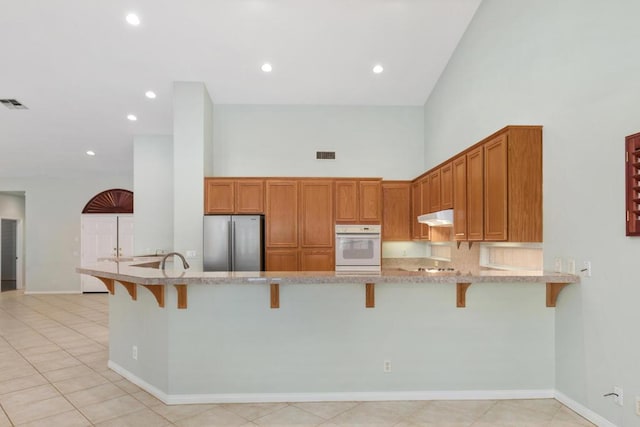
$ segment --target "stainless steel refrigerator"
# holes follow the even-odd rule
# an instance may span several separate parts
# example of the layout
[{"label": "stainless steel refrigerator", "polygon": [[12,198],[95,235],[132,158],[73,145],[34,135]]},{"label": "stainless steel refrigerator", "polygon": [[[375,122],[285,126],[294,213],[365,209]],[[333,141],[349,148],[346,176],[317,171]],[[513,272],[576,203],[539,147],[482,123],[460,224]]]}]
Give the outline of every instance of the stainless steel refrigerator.
[{"label": "stainless steel refrigerator", "polygon": [[204,220],[204,237],[203,260],[204,271],[264,271],[264,216],[260,215],[205,215]]}]

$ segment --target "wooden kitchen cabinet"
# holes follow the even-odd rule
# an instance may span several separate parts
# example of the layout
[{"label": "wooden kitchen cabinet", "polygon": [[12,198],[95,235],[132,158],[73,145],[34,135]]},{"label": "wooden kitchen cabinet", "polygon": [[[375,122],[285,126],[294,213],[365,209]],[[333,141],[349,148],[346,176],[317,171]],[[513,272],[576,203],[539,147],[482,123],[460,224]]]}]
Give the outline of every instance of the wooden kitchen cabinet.
[{"label": "wooden kitchen cabinet", "polygon": [[[421,204],[420,213],[419,215],[430,213],[430,186],[429,175],[423,177],[420,181]],[[425,224],[420,224],[420,239],[429,240],[430,236],[430,227]]]},{"label": "wooden kitchen cabinet", "polygon": [[484,239],[484,169],[483,156],[484,154],[483,147],[477,147],[466,154],[467,172],[466,188],[467,192],[466,206],[467,226],[467,241],[479,241]]},{"label": "wooden kitchen cabinet", "polygon": [[453,227],[453,236],[454,240],[461,241],[467,240],[467,158],[464,154],[453,160],[452,164],[453,190],[453,212],[454,216]]},{"label": "wooden kitchen cabinet", "polygon": [[298,180],[266,180],[266,244],[267,248],[298,248]]},{"label": "wooden kitchen cabinet", "polygon": [[298,249],[273,249],[267,248],[265,258],[267,271],[298,271]]},{"label": "wooden kitchen cabinet", "polygon": [[404,241],[411,240],[412,236],[411,231],[411,183],[407,181],[382,181],[382,204],[383,208],[382,219],[382,241]]},{"label": "wooden kitchen cabinet", "polygon": [[364,223],[381,223],[382,219],[381,199],[382,193],[381,180],[375,180],[373,181],[359,181],[359,222]]},{"label": "wooden kitchen cabinet", "polygon": [[335,236],[334,207],[334,188],[332,180],[302,180],[300,183],[300,246],[304,248],[309,247],[332,248],[334,245]]},{"label": "wooden kitchen cabinet", "polygon": [[336,205],[335,218],[336,222],[349,223],[354,223],[358,222],[358,183],[354,180],[337,180],[335,183],[335,193]]},{"label": "wooden kitchen cabinet", "polygon": [[335,271],[335,257],[333,249],[300,249],[300,262],[299,271]]},{"label": "wooden kitchen cabinet", "polygon": [[249,179],[205,178],[205,214],[260,214],[264,213],[264,179]]},{"label": "wooden kitchen cabinet", "polygon": [[[479,142],[463,153],[466,163],[466,207],[462,206],[462,162],[461,157],[454,159],[454,238],[458,240],[481,241],[542,242],[542,128],[538,126],[508,126]],[[462,215],[466,215],[466,238],[461,227],[464,222]]]},{"label": "wooden kitchen cabinet", "polygon": [[381,180],[377,179],[366,180],[358,179],[351,180],[336,180],[335,183],[336,204],[335,209],[335,222],[340,223],[365,224],[380,224],[382,218],[381,197],[382,193],[381,188]]},{"label": "wooden kitchen cabinet", "polygon": [[419,182],[412,182],[411,187],[411,207],[412,211],[411,216],[411,236],[413,240],[417,240],[421,239],[421,229],[423,225],[417,221],[417,217],[421,214],[421,187]]},{"label": "wooden kitchen cabinet", "polygon": [[440,171],[441,191],[440,205],[441,209],[453,209],[453,164],[454,163],[450,162],[445,165],[441,167]]},{"label": "wooden kitchen cabinet", "polygon": [[205,214],[233,214],[235,209],[235,180],[231,179],[217,179],[205,178]]},{"label": "wooden kitchen cabinet", "polygon": [[235,213],[242,214],[264,214],[264,180],[260,179],[241,179],[243,180],[236,180]]},{"label": "wooden kitchen cabinet", "polygon": [[429,178],[429,206],[428,211],[429,213],[439,211],[441,210],[441,177],[440,168],[430,173]]},{"label": "wooden kitchen cabinet", "polygon": [[510,126],[505,130],[507,147],[507,218],[507,240],[513,242],[542,242],[543,236],[542,213],[542,126]]},{"label": "wooden kitchen cabinet", "polygon": [[501,134],[484,144],[484,240],[497,241],[503,241],[507,240],[507,134]]}]

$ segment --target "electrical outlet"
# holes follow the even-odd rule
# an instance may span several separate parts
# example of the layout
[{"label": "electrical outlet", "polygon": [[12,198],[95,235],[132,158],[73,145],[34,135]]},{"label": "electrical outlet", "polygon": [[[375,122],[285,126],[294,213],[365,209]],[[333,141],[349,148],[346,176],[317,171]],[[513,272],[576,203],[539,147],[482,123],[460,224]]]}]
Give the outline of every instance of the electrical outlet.
[{"label": "electrical outlet", "polygon": [[571,274],[575,274],[576,270],[575,261],[573,258],[569,258],[567,261],[567,273]]},{"label": "electrical outlet", "polygon": [[139,359],[138,358],[138,348],[135,344],[132,348],[132,358],[135,360]]},{"label": "electrical outlet", "polygon": [[562,272],[562,258],[560,257],[556,257],[554,260],[554,271],[559,273]]},{"label": "electrical outlet", "polygon": [[620,406],[623,406],[623,389],[622,387],[614,386],[613,391],[613,392],[618,395],[614,397],[614,402]]},{"label": "electrical outlet", "polygon": [[635,409],[636,415],[640,416],[640,396],[636,396],[636,402]]},{"label": "electrical outlet", "polygon": [[383,372],[388,373],[392,372],[391,371],[391,361],[387,360],[385,360],[383,364]]},{"label": "electrical outlet", "polygon": [[583,267],[581,270],[582,275],[585,277],[591,277],[592,274],[591,269],[591,262],[589,261],[584,261]]},{"label": "electrical outlet", "polygon": [[196,258],[196,254],[197,254],[196,250],[187,250],[186,253],[186,257],[189,258]]}]

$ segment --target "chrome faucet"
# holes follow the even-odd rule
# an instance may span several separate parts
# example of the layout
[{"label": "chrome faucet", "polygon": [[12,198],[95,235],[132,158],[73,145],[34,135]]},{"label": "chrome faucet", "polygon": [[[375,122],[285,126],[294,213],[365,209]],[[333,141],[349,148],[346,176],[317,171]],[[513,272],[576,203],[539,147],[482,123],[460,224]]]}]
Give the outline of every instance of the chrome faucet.
[{"label": "chrome faucet", "polygon": [[164,272],[165,268],[165,263],[168,257],[173,255],[177,255],[182,261],[183,263],[183,267],[185,270],[190,268],[189,264],[188,263],[183,255],[177,252],[170,252],[163,257],[161,265],[161,268]]}]

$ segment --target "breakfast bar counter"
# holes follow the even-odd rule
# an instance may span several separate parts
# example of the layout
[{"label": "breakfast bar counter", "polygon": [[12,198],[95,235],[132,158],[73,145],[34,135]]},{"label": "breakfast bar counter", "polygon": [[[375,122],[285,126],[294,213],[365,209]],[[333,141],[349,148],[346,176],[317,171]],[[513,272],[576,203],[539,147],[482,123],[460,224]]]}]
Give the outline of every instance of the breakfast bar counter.
[{"label": "breakfast bar counter", "polygon": [[[411,271],[399,268],[385,269],[379,272],[307,272],[303,271],[275,272],[209,272],[186,270],[179,266],[168,263],[169,269],[160,269],[160,259],[150,258],[132,259],[102,262],[93,266],[77,268],[77,272],[90,275],[101,279],[110,293],[114,294],[114,281],[120,282],[131,294],[136,285],[144,286],[157,296],[159,305],[164,306],[164,289],[157,286],[175,285],[179,296],[178,308],[186,308],[187,285],[227,285],[260,284],[271,285],[271,296],[272,308],[278,308],[276,300],[279,285],[330,284],[364,284],[368,286],[367,293],[372,298],[374,284],[397,283],[422,284],[431,283],[452,284],[457,286],[457,307],[464,307],[466,290],[473,283],[545,283],[547,287],[547,306],[553,307],[561,289],[568,284],[579,282],[579,276],[562,273],[535,271],[480,270],[476,272],[447,271],[443,272]],[[372,301],[368,300],[367,307],[371,307]]]},{"label": "breakfast bar counter", "polygon": [[109,367],[167,404],[189,403],[425,399],[552,397],[554,380],[554,307],[561,289],[575,296],[579,288],[565,285],[579,282],[578,276],[554,273],[490,271],[468,272],[425,272],[388,269],[379,273],[351,274],[328,272],[240,272],[226,273],[183,270],[181,264],[168,263],[166,270],[159,269],[160,259],[144,258],[100,263],[76,270],[99,278],[109,291]]}]

